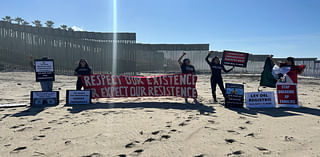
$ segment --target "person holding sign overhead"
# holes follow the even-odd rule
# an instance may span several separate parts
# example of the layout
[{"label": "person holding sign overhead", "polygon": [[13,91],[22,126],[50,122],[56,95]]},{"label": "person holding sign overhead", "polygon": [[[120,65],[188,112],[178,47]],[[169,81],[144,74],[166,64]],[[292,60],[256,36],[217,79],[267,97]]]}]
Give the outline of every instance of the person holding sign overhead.
[{"label": "person holding sign overhead", "polygon": [[214,53],[212,52],[213,51],[209,52],[205,59],[206,61],[209,65],[212,73],[211,78],[211,86],[212,94],[214,102],[217,102],[216,93],[216,85],[218,84],[219,87],[224,97],[225,97],[225,89],[223,84],[223,80],[221,74],[221,70],[222,70],[227,73],[234,69],[234,65],[231,69],[227,70],[225,69],[224,65],[222,65],[220,64],[220,60],[216,55],[211,61],[210,63],[209,59],[210,55]]},{"label": "person holding sign overhead", "polygon": [[[182,59],[186,54],[184,51],[183,54],[179,57],[178,62],[180,66],[181,70],[183,74],[195,74],[195,69],[193,65],[191,65],[191,63],[190,59],[186,58],[182,61],[181,61]],[[196,98],[194,98],[194,103],[197,104],[198,102]],[[186,97],[185,99],[185,103],[188,103],[188,99]]]},{"label": "person holding sign overhead", "polygon": [[87,75],[91,75],[92,73],[92,71],[88,64],[88,62],[84,59],[80,59],[78,66],[75,70],[74,75],[77,76],[78,76],[76,87],[76,90],[81,90],[81,89],[83,86],[81,79],[81,76]]}]

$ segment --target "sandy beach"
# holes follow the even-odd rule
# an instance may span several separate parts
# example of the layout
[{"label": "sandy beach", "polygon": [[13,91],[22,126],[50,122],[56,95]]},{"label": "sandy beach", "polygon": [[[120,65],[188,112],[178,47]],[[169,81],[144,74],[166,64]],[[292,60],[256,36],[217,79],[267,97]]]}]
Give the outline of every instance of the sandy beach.
[{"label": "sandy beach", "polygon": [[[205,75],[199,75],[197,86],[200,104],[184,104],[184,98],[168,97],[114,98],[93,100],[93,105],[65,105],[66,89],[75,89],[76,76],[69,76],[57,75],[54,84],[54,90],[60,91],[60,104],[54,107],[40,108],[19,107],[15,108],[0,108],[0,156],[71,156],[112,157],[116,156],[123,157],[128,156],[157,157],[209,157],[232,156],[266,156],[275,157],[279,156],[320,157],[320,79],[310,78],[299,78],[298,91],[301,108],[295,109],[286,108],[270,109],[228,109],[221,105],[223,101],[221,91],[217,88],[219,103],[212,103],[209,74]],[[17,103],[24,103],[29,105],[30,91],[40,90],[40,85],[35,80],[35,74],[30,72],[0,72],[0,104]],[[259,75],[249,75],[232,74],[224,76],[224,83],[242,83],[245,87],[245,92],[251,92],[256,91],[259,84]],[[264,91],[275,91],[275,89],[263,88]]]}]

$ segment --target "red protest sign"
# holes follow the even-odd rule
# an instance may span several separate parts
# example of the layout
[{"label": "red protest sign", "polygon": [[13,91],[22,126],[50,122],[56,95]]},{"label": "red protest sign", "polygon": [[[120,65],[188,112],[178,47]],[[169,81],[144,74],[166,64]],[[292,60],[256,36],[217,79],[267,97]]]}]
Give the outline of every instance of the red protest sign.
[{"label": "red protest sign", "polygon": [[247,65],[248,58],[249,54],[247,53],[240,52],[228,51],[225,50],[223,53],[222,64],[225,65],[241,67],[246,67]]},{"label": "red protest sign", "polygon": [[299,107],[298,98],[297,89],[297,85],[295,84],[279,83],[277,84],[277,88],[278,106],[281,107]]},{"label": "red protest sign", "polygon": [[85,89],[90,89],[92,92],[92,98],[102,98],[125,97],[146,97],[150,96],[154,97],[159,96],[173,96],[187,98],[196,98],[197,96],[196,86],[197,76],[190,74],[179,74],[167,75],[153,76],[147,77],[118,75],[102,74],[97,74],[93,75],[82,76],[81,78]]}]

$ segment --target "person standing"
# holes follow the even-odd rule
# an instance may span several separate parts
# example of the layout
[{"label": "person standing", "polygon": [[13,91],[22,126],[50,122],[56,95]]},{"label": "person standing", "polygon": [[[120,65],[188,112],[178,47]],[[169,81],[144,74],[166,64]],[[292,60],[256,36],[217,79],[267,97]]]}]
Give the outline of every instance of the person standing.
[{"label": "person standing", "polygon": [[275,65],[272,71],[273,76],[279,81],[285,83],[298,83],[298,74],[302,74],[304,72],[305,66],[306,65],[298,65],[300,66],[295,65],[295,62],[293,57],[287,57],[285,61],[283,62],[282,63],[273,58],[273,55],[269,55],[270,59],[272,60]]},{"label": "person standing", "polygon": [[[184,74],[191,74],[195,75],[195,69],[193,65],[191,65],[191,63],[190,59],[186,58],[182,61],[181,62],[182,58],[187,54],[185,52],[179,57],[178,62],[179,64],[183,75]],[[194,103],[197,104],[198,102],[196,98],[194,98]],[[188,99],[186,97],[185,99],[185,103],[188,103]]]},{"label": "person standing", "polygon": [[224,65],[222,65],[220,64],[220,60],[216,55],[211,61],[210,63],[209,59],[210,55],[214,53],[213,52],[209,52],[205,59],[208,64],[210,67],[212,73],[211,78],[211,85],[212,95],[214,102],[217,102],[216,93],[216,85],[218,84],[219,87],[224,97],[226,96],[225,93],[225,89],[223,83],[222,75],[221,74],[221,70],[222,70],[227,73],[234,69],[234,65],[231,69],[227,70],[225,69]]},{"label": "person standing", "polygon": [[81,89],[83,86],[81,79],[81,76],[90,75],[92,74],[92,71],[88,64],[88,62],[84,59],[80,59],[78,66],[75,70],[74,75],[77,76],[78,76],[76,86],[76,90],[81,90]]}]

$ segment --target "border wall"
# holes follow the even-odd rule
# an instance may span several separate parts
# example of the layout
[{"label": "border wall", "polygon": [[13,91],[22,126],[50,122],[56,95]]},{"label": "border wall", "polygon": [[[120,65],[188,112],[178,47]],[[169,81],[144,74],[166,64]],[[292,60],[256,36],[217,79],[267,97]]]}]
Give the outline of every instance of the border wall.
[{"label": "border wall", "polygon": [[45,56],[55,60],[55,69],[57,73],[72,74],[78,63],[81,58],[86,58],[95,73],[110,73],[112,70],[112,58],[113,44],[117,43],[117,73],[132,73],[136,72],[136,58],[135,54],[136,33],[116,33],[117,40],[113,40],[114,34],[112,33],[101,33],[78,31],[70,31],[59,29],[48,28],[42,27],[24,26],[16,24],[12,24],[4,21],[0,21],[0,64],[5,67],[12,66],[19,69],[33,69],[32,64],[33,59],[38,59]]}]

